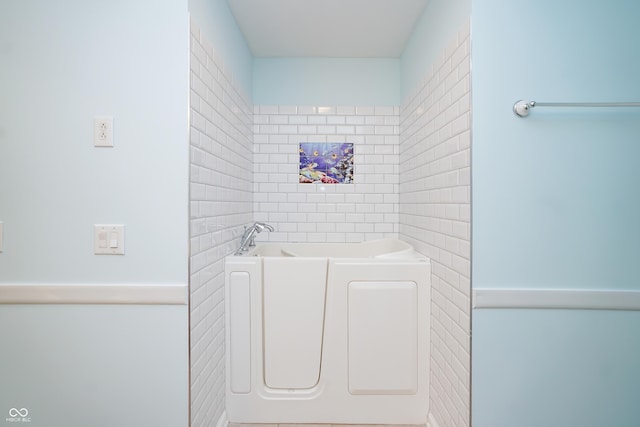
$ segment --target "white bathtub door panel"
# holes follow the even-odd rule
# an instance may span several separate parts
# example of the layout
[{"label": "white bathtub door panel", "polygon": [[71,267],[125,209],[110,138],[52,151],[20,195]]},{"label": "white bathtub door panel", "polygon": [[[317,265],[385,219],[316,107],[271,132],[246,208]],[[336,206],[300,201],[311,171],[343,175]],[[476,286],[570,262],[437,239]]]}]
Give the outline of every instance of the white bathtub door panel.
[{"label": "white bathtub door panel", "polygon": [[415,394],[417,390],[418,368],[418,312],[417,285],[413,282],[382,282],[350,282],[348,289],[348,366],[349,390],[351,394]]},{"label": "white bathtub door panel", "polygon": [[229,275],[229,325],[230,332],[229,337],[230,373],[230,388],[233,393],[249,393],[251,390],[251,325],[250,276],[248,272],[231,272]]},{"label": "white bathtub door panel", "polygon": [[314,387],[318,382],[320,373],[327,266],[327,258],[273,258],[265,257],[263,267],[264,282],[263,287],[264,377],[267,387],[281,389],[306,389]]}]

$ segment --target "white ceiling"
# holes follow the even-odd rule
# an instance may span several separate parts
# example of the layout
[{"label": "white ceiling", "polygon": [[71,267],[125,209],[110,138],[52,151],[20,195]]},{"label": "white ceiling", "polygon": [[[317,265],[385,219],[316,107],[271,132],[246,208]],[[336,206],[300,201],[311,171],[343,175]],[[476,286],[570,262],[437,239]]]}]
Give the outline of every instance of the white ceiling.
[{"label": "white ceiling", "polygon": [[396,58],[401,55],[414,27],[429,0],[227,0],[254,56],[259,57],[331,57],[354,58]]}]

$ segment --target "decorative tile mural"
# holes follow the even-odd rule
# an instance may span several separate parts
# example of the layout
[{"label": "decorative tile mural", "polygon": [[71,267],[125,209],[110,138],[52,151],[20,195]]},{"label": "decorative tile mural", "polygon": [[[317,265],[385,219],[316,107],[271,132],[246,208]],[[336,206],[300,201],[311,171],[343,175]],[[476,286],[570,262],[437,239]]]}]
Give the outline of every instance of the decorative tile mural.
[{"label": "decorative tile mural", "polygon": [[343,183],[353,183],[353,143],[299,143],[299,183],[317,183],[315,182],[336,184]]}]

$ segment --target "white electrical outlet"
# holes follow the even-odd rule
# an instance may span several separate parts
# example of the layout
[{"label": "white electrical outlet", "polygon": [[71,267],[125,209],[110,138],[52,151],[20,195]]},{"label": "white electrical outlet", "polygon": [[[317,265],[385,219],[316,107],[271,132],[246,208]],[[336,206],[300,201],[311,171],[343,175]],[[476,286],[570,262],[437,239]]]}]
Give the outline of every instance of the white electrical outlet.
[{"label": "white electrical outlet", "polygon": [[94,116],[94,147],[113,147],[113,117],[109,116]]}]

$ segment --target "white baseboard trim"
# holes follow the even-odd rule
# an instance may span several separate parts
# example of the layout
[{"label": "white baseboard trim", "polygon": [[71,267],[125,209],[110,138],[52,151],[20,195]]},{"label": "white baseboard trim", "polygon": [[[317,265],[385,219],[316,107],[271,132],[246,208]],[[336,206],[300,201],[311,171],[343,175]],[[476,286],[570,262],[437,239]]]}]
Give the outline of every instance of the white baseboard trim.
[{"label": "white baseboard trim", "polygon": [[49,284],[22,284],[18,285],[0,285],[0,304],[132,304],[155,305],[188,305],[188,285],[184,284],[77,284],[70,285]]},{"label": "white baseboard trim", "polygon": [[538,290],[530,289],[475,289],[473,293],[473,309],[487,308],[548,309],[580,309],[603,310],[640,310],[640,291],[630,290],[594,290],[572,289],[542,289]]},{"label": "white baseboard trim", "polygon": [[430,412],[429,411],[427,423],[427,427],[439,427],[439,426],[432,413]]},{"label": "white baseboard trim", "polygon": [[229,423],[226,412],[226,410],[225,409],[219,418],[216,424],[216,427],[228,427]]}]

